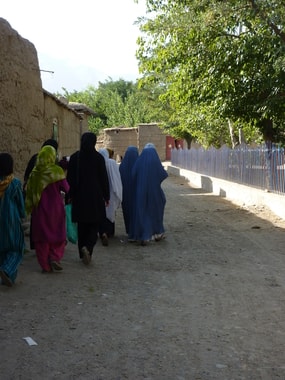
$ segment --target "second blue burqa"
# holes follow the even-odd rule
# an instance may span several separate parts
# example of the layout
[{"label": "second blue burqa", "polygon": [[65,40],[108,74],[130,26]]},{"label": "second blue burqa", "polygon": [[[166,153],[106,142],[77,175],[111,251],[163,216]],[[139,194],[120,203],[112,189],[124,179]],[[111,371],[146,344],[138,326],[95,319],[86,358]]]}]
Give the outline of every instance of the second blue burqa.
[{"label": "second blue burqa", "polygon": [[131,240],[133,239],[132,232],[132,226],[134,222],[134,212],[135,206],[134,189],[134,185],[132,177],[132,170],[137,159],[139,155],[138,148],[134,146],[129,146],[126,151],[123,159],[120,165],[119,169],[121,177],[123,189],[122,209],[123,213],[125,228],[127,234],[129,239]]},{"label": "second blue burqa", "polygon": [[135,198],[134,223],[132,227],[134,239],[138,241],[150,241],[155,234],[163,234],[165,231],[163,223],[164,210],[166,202],[165,195],[161,187],[161,183],[168,177],[168,175],[162,164],[155,148],[153,144],[147,144],[136,161],[132,171],[133,183],[134,184]]}]

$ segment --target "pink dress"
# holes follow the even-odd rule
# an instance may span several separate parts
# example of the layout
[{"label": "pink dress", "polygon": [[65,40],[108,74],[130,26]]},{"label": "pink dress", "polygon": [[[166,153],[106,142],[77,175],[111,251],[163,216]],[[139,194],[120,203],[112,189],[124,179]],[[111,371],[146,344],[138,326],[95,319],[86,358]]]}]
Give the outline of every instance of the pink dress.
[{"label": "pink dress", "polygon": [[69,191],[69,183],[64,179],[48,185],[43,191],[41,197],[40,201],[37,207],[33,209],[32,216],[32,239],[34,243],[37,256],[39,263],[44,271],[49,272],[51,269],[51,263],[54,261],[59,262],[63,256],[66,242],[66,227],[65,214],[64,199],[61,192],[66,193]]},{"label": "pink dress", "polygon": [[61,191],[65,193],[70,189],[66,179],[64,179],[48,185],[43,191],[38,206],[33,210],[32,215],[33,220],[32,227],[33,242],[41,242],[58,243],[66,240],[65,210],[64,205],[64,200]]}]

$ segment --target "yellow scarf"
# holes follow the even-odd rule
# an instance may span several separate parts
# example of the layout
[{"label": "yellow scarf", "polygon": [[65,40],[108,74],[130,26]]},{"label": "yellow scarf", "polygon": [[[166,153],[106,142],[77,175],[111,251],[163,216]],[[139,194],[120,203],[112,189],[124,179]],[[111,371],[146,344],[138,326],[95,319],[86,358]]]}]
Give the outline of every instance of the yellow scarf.
[{"label": "yellow scarf", "polygon": [[51,146],[44,146],[38,154],[36,164],[31,173],[28,180],[27,185],[26,195],[25,202],[26,210],[27,214],[30,214],[34,208],[38,206],[43,190],[50,184],[66,178],[63,170],[60,166],[55,163],[56,157],[56,150]]},{"label": "yellow scarf", "polygon": [[6,189],[9,185],[13,179],[15,175],[11,174],[5,177],[4,178],[4,179],[0,181],[0,198],[2,198]]}]

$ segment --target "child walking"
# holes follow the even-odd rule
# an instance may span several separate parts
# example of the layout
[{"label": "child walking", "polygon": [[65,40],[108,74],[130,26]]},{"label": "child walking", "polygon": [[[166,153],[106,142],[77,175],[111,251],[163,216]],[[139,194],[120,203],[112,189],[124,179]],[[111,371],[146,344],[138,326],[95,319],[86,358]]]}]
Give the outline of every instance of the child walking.
[{"label": "child walking", "polygon": [[38,155],[36,164],[29,177],[27,184],[25,203],[27,214],[32,214],[33,223],[31,232],[38,261],[42,269],[43,273],[62,270],[61,260],[63,256],[66,243],[66,230],[64,202],[62,193],[67,193],[69,190],[69,186],[62,168],[56,164],[56,150],[51,146],[43,146]]},{"label": "child walking", "polygon": [[24,239],[24,232],[22,226],[22,221],[25,217],[25,213],[24,200],[22,190],[22,185],[19,179],[15,178],[13,172],[13,157],[8,153],[0,153],[0,275],[2,282],[2,284],[10,287],[14,284],[17,276],[18,268],[23,258],[25,246]]}]

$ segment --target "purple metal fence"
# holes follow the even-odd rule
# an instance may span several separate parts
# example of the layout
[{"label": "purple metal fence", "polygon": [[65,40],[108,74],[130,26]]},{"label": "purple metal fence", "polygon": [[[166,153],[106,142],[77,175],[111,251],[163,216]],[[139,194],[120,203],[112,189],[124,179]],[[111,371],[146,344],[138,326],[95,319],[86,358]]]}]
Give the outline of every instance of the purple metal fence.
[{"label": "purple metal fence", "polygon": [[212,148],[208,149],[201,148],[181,149],[172,149],[171,154],[171,161],[172,165],[188,170],[237,183],[262,189],[281,194],[285,194],[284,173],[285,169],[284,148],[273,145],[269,146],[263,145],[254,148],[246,145],[241,145],[234,149],[231,149],[225,146],[219,149]]}]

